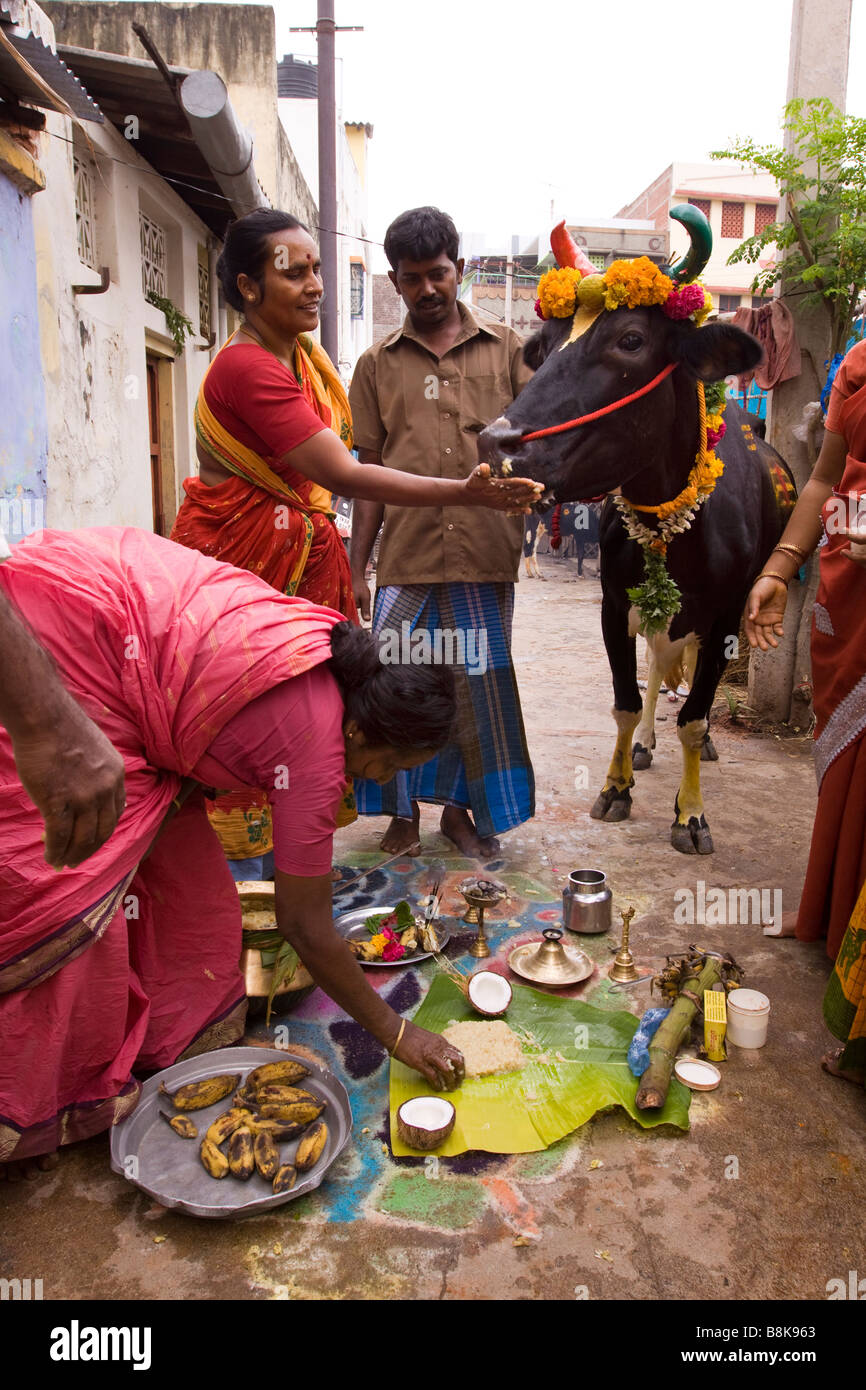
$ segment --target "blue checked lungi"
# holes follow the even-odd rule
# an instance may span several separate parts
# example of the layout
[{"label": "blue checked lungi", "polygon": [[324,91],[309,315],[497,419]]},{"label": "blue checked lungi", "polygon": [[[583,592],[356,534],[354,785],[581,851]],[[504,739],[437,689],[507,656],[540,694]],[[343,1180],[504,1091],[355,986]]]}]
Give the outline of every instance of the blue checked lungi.
[{"label": "blue checked lungi", "polygon": [[[514,585],[506,582],[389,586],[377,589],[372,633],[400,633],[405,622],[410,630],[443,631],[486,634],[486,661],[473,666],[471,648],[469,666],[454,665],[458,704],[455,739],[426,764],[400,773],[382,788],[370,780],[356,780],[354,786],[359,814],[411,817],[411,801],[456,805],[470,810],[480,837],[504,832],[533,817],[535,810],[534,774],[529,755],[511,655],[511,633],[514,603]],[[484,649],[477,644],[474,655],[480,656]]]}]

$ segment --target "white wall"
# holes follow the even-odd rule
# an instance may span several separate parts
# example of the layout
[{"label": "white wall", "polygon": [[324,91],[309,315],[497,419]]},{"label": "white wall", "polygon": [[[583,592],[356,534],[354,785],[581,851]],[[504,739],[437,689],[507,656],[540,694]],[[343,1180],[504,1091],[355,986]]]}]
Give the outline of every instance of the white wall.
[{"label": "white wall", "polygon": [[[208,242],[209,231],[109,122],[102,126],[88,123],[86,137],[65,118],[51,114],[41,142],[47,189],[34,200],[41,339],[46,388],[49,438],[47,525],[64,528],[112,524],[134,525],[150,529],[153,524],[145,354],[148,346],[171,361],[175,505],[182,499],[181,480],[193,471],[194,451],[192,412],[197,391],[211,355],[197,350],[198,332],[176,360],[163,313],[146,302],[142,287],[139,206],[167,229],[169,251],[166,295],[198,326],[197,246]],[[73,175],[73,146],[95,165],[94,189],[98,264],[110,267],[111,287],[102,295],[73,295],[72,284],[98,284],[98,273],[78,260]]]}]

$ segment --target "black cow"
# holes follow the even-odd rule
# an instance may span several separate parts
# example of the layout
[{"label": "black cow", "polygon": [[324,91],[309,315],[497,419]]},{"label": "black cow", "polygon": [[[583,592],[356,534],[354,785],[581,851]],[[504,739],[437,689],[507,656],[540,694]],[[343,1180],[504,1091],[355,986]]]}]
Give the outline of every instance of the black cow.
[{"label": "black cow", "polygon": [[[479,454],[494,467],[509,458],[513,474],[544,481],[548,490],[542,505],[618,492],[634,504],[656,505],[679,495],[695,462],[699,437],[697,381],[712,383],[752,368],[762,356],[758,341],[731,325],[672,320],[655,307],[603,311],[580,337],[573,319],[550,319],[524,349],[527,361],[537,372],[505,414],[482,433]],[[753,582],[780,537],[784,522],[768,463],[785,468],[776,452],[753,434],[745,413],[729,402],[725,414],[727,432],[717,451],[725,471],[688,529],[671,540],[666,567],[682,593],[681,607],[664,633],[648,638],[654,662],[644,711],[637,683],[636,644],[639,617],[626,592],[644,580],[643,548],[630,537],[610,496],[604,505],[600,533],[603,635],[612,673],[617,741],[606,782],[592,809],[593,818],[619,822],[630,815],[634,750],[642,767],[652,761],[654,699],[663,678],[673,690],[698,651],[691,689],[677,716],[684,763],[670,839],[684,853],[710,854],[714,847],[703,809],[699,766],[715,691],[729,657],[736,653],[741,613]],[[534,441],[523,441],[523,435],[591,413],[636,391],[672,362],[677,368],[649,394],[593,422]],[[690,280],[701,268],[694,250],[670,275]],[[673,210],[693,234],[695,208]]]}]

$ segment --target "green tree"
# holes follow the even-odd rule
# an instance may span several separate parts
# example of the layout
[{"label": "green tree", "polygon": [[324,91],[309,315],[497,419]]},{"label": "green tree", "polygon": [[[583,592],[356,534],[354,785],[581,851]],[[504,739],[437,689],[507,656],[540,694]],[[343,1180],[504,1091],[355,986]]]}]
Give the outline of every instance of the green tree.
[{"label": "green tree", "polygon": [[782,279],[786,296],[803,295],[806,303],[822,302],[830,319],[831,353],[842,352],[852,331],[852,320],[866,285],[866,120],[840,111],[827,98],[797,99],[786,105],[783,128],[790,133],[792,149],[758,145],[750,139],[737,139],[728,150],[711,152],[714,159],[736,159],[754,172],[768,172],[778,184],[786,215],[785,221],[768,225],[760,234],[748,238],[728,257],[728,264],[744,262],[754,265],[773,243],[786,256],[757,271],[751,287],[755,293],[766,294]]}]

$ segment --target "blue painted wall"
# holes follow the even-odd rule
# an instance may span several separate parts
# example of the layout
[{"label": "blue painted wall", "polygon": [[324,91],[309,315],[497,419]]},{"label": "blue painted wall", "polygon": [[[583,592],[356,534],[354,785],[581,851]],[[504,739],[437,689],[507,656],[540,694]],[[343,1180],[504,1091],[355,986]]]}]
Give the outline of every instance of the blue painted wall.
[{"label": "blue painted wall", "polygon": [[47,435],[44,387],[40,349],[35,249],[30,196],[23,195],[4,175],[0,174],[0,525],[11,544],[44,525],[47,458]]}]

